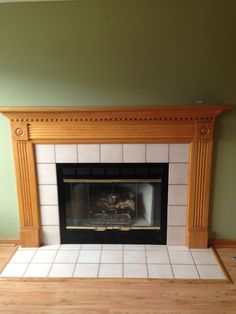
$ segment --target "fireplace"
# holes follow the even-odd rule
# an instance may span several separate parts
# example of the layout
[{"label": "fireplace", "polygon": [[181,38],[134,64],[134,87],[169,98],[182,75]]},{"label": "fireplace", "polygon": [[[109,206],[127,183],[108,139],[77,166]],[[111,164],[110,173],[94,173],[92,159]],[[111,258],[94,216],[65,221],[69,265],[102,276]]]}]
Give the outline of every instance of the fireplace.
[{"label": "fireplace", "polygon": [[127,243],[131,244],[135,243],[146,244],[166,244],[167,218],[168,163],[165,163],[95,163],[63,164],[59,163],[57,166],[57,175],[60,221],[60,233],[61,243]]},{"label": "fireplace", "polygon": [[[79,108],[81,107],[67,108],[1,108],[1,112],[10,120],[12,134],[20,217],[20,237],[22,246],[39,246],[42,241],[42,230],[40,218],[40,207],[39,196],[44,189],[53,194],[56,190],[54,186],[43,186],[39,189],[36,169],[35,150],[35,145],[39,144],[50,145],[64,144],[68,145],[87,144],[113,145],[130,144],[185,144],[189,144],[189,168],[187,189],[178,187],[177,192],[181,190],[183,195],[187,195],[187,199],[176,197],[177,201],[183,200],[186,207],[186,229],[184,242],[188,247],[197,248],[205,248],[208,244],[208,224],[211,175],[211,166],[212,160],[214,123],[217,116],[221,114],[224,110],[232,108],[232,106],[223,104],[215,105],[186,105],[182,106],[142,107]],[[170,196],[174,189],[169,186],[168,197],[168,202],[174,200]],[[55,202],[58,198],[54,193]]]}]

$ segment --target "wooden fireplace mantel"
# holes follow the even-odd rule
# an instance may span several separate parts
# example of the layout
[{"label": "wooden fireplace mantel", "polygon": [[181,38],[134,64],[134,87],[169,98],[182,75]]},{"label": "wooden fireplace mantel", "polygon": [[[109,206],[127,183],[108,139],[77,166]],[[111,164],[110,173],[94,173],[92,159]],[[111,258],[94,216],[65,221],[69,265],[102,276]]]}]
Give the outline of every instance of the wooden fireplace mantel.
[{"label": "wooden fireplace mantel", "polygon": [[44,108],[0,108],[0,110],[10,121],[12,133],[20,215],[21,230],[20,234],[22,246],[40,246],[40,215],[36,168],[34,148],[34,144],[59,143],[163,143],[190,143],[190,156],[187,213],[186,245],[195,248],[205,248],[208,244],[208,218],[213,138],[213,130],[215,118],[225,110],[230,109],[230,105],[188,105],[184,106],[142,107],[119,107],[99,108],[93,107],[83,108],[79,107],[67,108],[58,107]]}]

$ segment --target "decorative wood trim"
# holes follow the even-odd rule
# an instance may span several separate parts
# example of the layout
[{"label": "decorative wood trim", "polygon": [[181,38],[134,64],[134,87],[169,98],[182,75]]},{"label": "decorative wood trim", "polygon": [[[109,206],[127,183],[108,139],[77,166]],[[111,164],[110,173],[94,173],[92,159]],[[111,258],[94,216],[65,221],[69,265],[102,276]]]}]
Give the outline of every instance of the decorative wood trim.
[{"label": "decorative wood trim", "polygon": [[236,240],[226,239],[209,239],[208,244],[210,246],[212,246],[216,248],[236,248]]},{"label": "decorative wood trim", "polygon": [[[18,199],[20,211],[20,220],[21,228],[20,235],[21,241],[23,246],[27,246],[31,247],[40,245],[40,214],[38,198],[38,190],[37,186],[34,151],[33,145],[28,141],[22,141],[21,139],[13,142],[13,148],[15,163],[17,185],[18,195]],[[13,139],[15,138],[13,135]]]},{"label": "decorative wood trim", "polygon": [[21,240],[23,246],[40,246],[40,219],[34,151],[33,147],[34,143],[190,143],[190,163],[188,197],[186,244],[190,247],[207,247],[208,241],[208,215],[213,136],[213,129],[215,118],[226,109],[230,109],[231,105],[191,105],[184,106],[142,107],[77,108],[1,108],[0,111],[8,117],[11,123],[15,162],[21,225]]}]

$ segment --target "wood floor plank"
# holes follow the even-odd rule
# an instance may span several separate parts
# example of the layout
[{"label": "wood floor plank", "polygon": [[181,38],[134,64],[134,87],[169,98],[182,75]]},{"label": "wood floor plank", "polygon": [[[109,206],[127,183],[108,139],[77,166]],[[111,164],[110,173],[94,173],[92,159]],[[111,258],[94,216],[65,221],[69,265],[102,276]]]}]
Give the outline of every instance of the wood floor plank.
[{"label": "wood floor plank", "polygon": [[236,314],[236,262],[231,259],[231,256],[236,255],[236,249],[216,249],[234,283],[228,283],[211,282],[199,283],[191,281],[180,282],[176,281],[154,280],[103,279],[51,280],[20,279],[16,280],[12,279],[0,279],[0,313],[31,313],[59,313],[103,314],[107,313],[118,314],[152,314],[159,313],[168,314],[172,313],[179,314]]},{"label": "wood floor plank", "polygon": [[15,245],[0,245],[0,274],[4,268],[11,258],[17,249],[17,246]]}]

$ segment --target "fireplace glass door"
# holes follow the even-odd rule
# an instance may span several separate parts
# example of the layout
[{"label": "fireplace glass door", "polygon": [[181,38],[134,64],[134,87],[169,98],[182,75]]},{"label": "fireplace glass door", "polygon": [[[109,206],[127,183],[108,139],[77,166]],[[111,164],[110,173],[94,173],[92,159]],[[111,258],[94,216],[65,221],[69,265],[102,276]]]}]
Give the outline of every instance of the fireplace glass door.
[{"label": "fireplace glass door", "polygon": [[[166,229],[167,171],[168,169],[166,164],[66,164],[58,164],[57,168],[59,199],[61,234],[61,238],[63,243],[104,243],[151,243],[156,240],[158,234],[162,234],[162,238],[165,238]],[[150,237],[150,241],[146,239]]]}]

